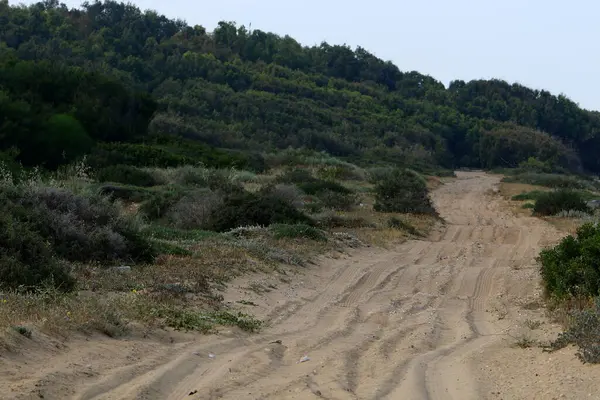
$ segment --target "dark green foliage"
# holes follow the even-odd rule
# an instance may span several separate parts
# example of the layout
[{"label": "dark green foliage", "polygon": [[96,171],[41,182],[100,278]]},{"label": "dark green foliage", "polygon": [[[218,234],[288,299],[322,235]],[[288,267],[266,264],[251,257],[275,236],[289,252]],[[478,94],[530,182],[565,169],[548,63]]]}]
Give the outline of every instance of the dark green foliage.
[{"label": "dark green foliage", "polygon": [[96,173],[96,179],[100,182],[111,182],[120,183],[142,187],[148,187],[155,186],[157,183],[151,174],[138,168],[126,165],[115,165],[100,169]]},{"label": "dark green foliage", "polygon": [[542,215],[546,216],[555,215],[562,211],[576,211],[589,212],[590,210],[585,201],[581,193],[572,190],[564,189],[559,189],[559,190],[548,192],[543,192],[538,195],[534,205],[533,212],[538,215]]},{"label": "dark green foliage", "polygon": [[326,191],[336,193],[343,194],[347,195],[353,192],[349,189],[336,182],[320,180],[315,180],[317,181],[299,183],[298,186],[303,192],[309,195],[317,195]]},{"label": "dark green foliage", "polygon": [[543,250],[540,254],[541,272],[546,291],[550,295],[562,299],[570,296],[583,297],[596,296],[600,295],[600,227],[596,224],[585,224],[578,229],[575,236],[568,236],[553,248]]},{"label": "dark green foliage", "polygon": [[582,362],[600,364],[600,297],[596,297],[594,304],[591,308],[580,310],[576,310],[571,313],[571,321],[567,330],[559,335],[556,341],[551,344],[551,350],[559,350],[571,344],[577,345],[579,348],[577,355]]},{"label": "dark green foliage", "polygon": [[154,196],[154,193],[149,190],[145,188],[133,186],[121,185],[103,185],[99,187],[98,191],[100,195],[108,197],[112,199],[118,199],[129,202],[141,202],[146,200]]},{"label": "dark green foliage", "polygon": [[23,336],[30,339],[32,336],[32,331],[28,328],[24,326],[14,326],[13,329],[17,332]]},{"label": "dark green foliage", "polygon": [[[292,38],[223,22],[212,32],[127,4],[108,0],[85,3],[77,10],[51,0],[23,7],[0,2],[0,61],[0,148],[19,148],[19,158],[33,165],[51,162],[35,155],[35,139],[53,115],[71,115],[95,142],[134,144],[143,148],[98,148],[91,159],[95,168],[121,164],[140,166],[173,166],[199,162],[212,167],[234,167],[262,171],[265,162],[257,153],[270,150],[292,148],[323,152],[367,165],[383,163],[425,171],[459,167],[518,167],[542,171],[563,169],[600,171],[600,114],[583,110],[568,98],[498,80],[454,81],[448,87],[433,78],[416,72],[404,72],[363,49],[325,43],[305,48]],[[85,147],[79,145],[66,151],[67,159]],[[53,152],[68,142],[57,141]],[[148,133],[161,136],[161,140],[150,139]]]},{"label": "dark green foliage", "polygon": [[273,224],[270,228],[274,235],[275,239],[290,238],[303,238],[318,241],[326,241],[327,239],[324,232],[312,226],[305,224],[296,224],[292,225],[286,224]]},{"label": "dark green foliage", "polygon": [[160,219],[165,216],[168,210],[182,198],[185,196],[185,190],[177,187],[170,187],[165,190],[155,192],[145,201],[142,204],[139,211],[148,218],[152,220]]},{"label": "dark green foliage", "polygon": [[192,256],[192,252],[180,246],[178,246],[172,243],[161,241],[154,241],[153,246],[157,254],[164,254],[169,255],[186,257],[187,256]]},{"label": "dark green foliage", "polygon": [[594,189],[594,184],[591,182],[579,177],[571,175],[552,174],[542,173],[523,173],[511,176],[508,176],[503,179],[504,182],[515,183],[522,183],[560,189],[558,188],[567,189]]},{"label": "dark green foliage", "polygon": [[[70,162],[82,156],[90,151],[93,146],[93,142],[79,121],[70,115],[60,114],[55,114],[50,117],[40,132],[37,132],[33,149],[35,152],[35,158],[29,159],[22,159],[26,164],[33,165],[41,160],[43,165],[49,168],[55,168],[62,164]],[[33,157],[33,154],[28,156]]]},{"label": "dark green foliage", "polygon": [[378,183],[375,188],[376,200],[374,207],[375,211],[382,212],[393,212],[438,215],[429,197],[426,183],[424,179],[415,172],[408,170],[397,170],[390,173]]},{"label": "dark green foliage", "polygon": [[267,226],[277,223],[294,224],[298,223],[313,224],[311,219],[288,203],[279,198],[271,196],[259,196],[249,193],[233,195],[225,199],[223,206],[217,209],[213,214],[210,225],[212,230],[219,232],[227,231],[242,226],[250,226],[254,225]]}]

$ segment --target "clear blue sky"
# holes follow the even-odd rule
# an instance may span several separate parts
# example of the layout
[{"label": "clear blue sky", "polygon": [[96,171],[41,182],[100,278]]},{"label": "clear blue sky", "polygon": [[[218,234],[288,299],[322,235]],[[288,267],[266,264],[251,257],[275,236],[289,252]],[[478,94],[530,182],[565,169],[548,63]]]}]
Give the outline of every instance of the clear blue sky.
[{"label": "clear blue sky", "polygon": [[[415,70],[430,75],[446,84],[455,79],[498,78],[539,89],[546,89],[556,94],[563,93],[584,108],[600,110],[600,55],[598,43],[600,36],[600,2],[591,0],[445,0],[371,0],[366,2],[353,0],[309,0],[297,1],[275,0],[136,0],[132,3],[143,9],[153,9],[172,18],[184,18],[190,25],[199,24],[211,31],[220,20],[230,21],[283,35],[288,34],[303,44],[311,45],[326,41],[331,44],[347,44],[354,48],[358,44],[381,58],[392,61],[403,71]],[[81,0],[62,0],[70,6],[80,6]]]}]

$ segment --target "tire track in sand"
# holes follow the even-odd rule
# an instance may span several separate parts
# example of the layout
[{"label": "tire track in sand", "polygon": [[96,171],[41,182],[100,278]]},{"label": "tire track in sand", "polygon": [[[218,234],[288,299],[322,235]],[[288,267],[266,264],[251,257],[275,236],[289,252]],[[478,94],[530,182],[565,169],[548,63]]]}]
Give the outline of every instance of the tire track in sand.
[{"label": "tire track in sand", "polygon": [[[393,251],[366,249],[349,259],[324,262],[318,267],[327,272],[327,280],[313,282],[316,289],[313,295],[283,304],[268,315],[273,324],[258,335],[230,338],[208,337],[176,353],[152,370],[140,367],[138,375],[120,379],[110,371],[99,379],[82,386],[76,399],[181,399],[197,389],[197,394],[188,398],[259,399],[315,398],[398,399],[481,399],[476,383],[478,371],[468,362],[473,353],[500,340],[502,330],[509,321],[498,322],[490,318],[487,309],[510,260],[521,262],[536,251],[542,230],[531,221],[528,227],[513,216],[502,213],[498,199],[489,194],[500,178],[480,173],[458,173],[458,178],[436,190],[432,196],[438,210],[447,222],[447,230],[430,239],[408,241]],[[217,353],[217,360],[207,360],[192,353],[209,349]],[[296,362],[303,354],[309,354],[312,361],[305,363]],[[275,340],[281,340],[282,344],[271,344]]]}]

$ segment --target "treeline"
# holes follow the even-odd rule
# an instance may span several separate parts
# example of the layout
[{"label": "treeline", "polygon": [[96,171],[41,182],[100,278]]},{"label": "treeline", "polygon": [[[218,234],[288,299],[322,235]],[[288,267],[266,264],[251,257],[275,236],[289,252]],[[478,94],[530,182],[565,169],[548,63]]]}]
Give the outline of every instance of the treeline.
[{"label": "treeline", "polygon": [[[195,142],[206,157],[196,160],[206,162],[216,157],[205,155],[217,151],[219,163],[253,164],[257,157],[249,154],[292,147],[322,151],[360,163],[386,162],[418,169],[468,167],[513,167],[533,156],[553,169],[600,171],[600,161],[595,155],[600,149],[598,114],[583,110],[566,98],[499,81],[453,82],[448,89],[435,79],[415,72],[405,73],[361,48],[324,44],[307,48],[290,38],[221,22],[213,32],[125,4],[112,1],[84,3],[80,9],[70,9],[54,0],[49,0],[29,6],[9,6],[7,0],[0,0],[0,73],[0,146],[18,149],[20,160],[29,164],[44,161],[49,166],[88,151],[98,152],[96,142],[113,142],[111,155],[135,145],[138,154],[159,152],[167,157],[190,160],[180,151]],[[58,132],[77,132],[78,142],[56,137]],[[173,138],[177,145],[156,144],[166,136]],[[109,164],[105,150],[99,158]]]}]

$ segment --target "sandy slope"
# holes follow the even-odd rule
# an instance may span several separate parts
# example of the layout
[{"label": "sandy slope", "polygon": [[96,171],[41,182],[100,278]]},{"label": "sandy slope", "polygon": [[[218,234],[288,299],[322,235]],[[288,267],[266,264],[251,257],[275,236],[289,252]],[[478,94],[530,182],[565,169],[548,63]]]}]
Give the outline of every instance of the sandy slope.
[{"label": "sandy slope", "polygon": [[[534,259],[541,247],[555,242],[561,236],[550,225],[533,218],[518,218],[509,213],[493,190],[500,178],[481,173],[460,173],[458,179],[437,189],[433,195],[437,208],[449,224],[426,240],[410,240],[393,251],[361,249],[342,259],[326,259],[293,280],[293,284],[263,295],[242,293],[248,278],[235,284],[228,295],[231,300],[252,300],[270,324],[261,334],[249,336],[230,331],[216,337],[178,338],[172,345],[158,340],[111,341],[106,339],[70,344],[68,349],[50,353],[46,350],[31,351],[13,359],[1,361],[0,386],[1,398],[47,398],[106,399],[405,399],[577,399],[600,398],[600,368],[582,365],[574,356],[573,348],[550,354],[537,348],[521,349],[513,345],[522,334],[542,341],[556,333],[556,328],[546,320],[541,306],[537,270]],[[543,322],[541,328],[532,331],[523,325],[527,319]],[[311,360],[298,363],[305,354]]]}]

